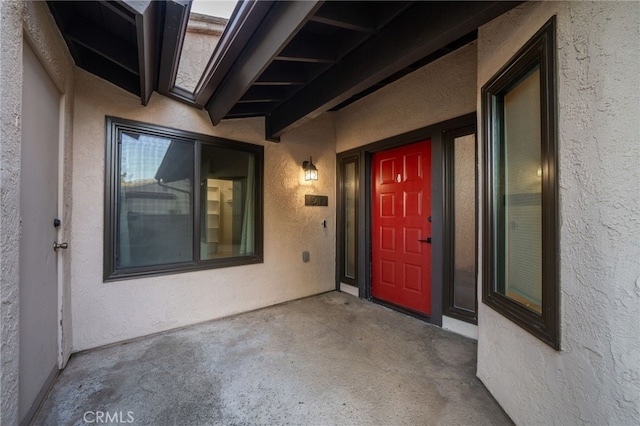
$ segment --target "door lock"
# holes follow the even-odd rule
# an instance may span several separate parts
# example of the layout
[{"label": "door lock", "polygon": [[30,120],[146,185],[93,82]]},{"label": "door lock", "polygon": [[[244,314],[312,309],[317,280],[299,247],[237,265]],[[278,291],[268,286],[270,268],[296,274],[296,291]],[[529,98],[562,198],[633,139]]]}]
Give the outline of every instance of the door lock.
[{"label": "door lock", "polygon": [[68,249],[68,244],[67,242],[59,243],[56,241],[54,241],[53,249],[56,251],[59,249]]},{"label": "door lock", "polygon": [[433,238],[429,237],[425,239],[419,239],[418,241],[423,243],[427,243],[431,244],[432,243],[432,239]]}]

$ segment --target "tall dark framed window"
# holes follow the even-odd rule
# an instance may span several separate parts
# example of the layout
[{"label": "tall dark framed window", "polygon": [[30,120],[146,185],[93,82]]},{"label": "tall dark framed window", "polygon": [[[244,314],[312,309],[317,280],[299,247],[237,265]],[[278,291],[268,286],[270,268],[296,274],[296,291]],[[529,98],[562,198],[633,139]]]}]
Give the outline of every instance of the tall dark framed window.
[{"label": "tall dark framed window", "polygon": [[484,234],[483,257],[483,302],[554,348],[560,349],[559,322],[559,309],[557,187],[555,53],[555,19],[551,18],[534,36],[482,89],[484,134],[484,193],[483,220]]},{"label": "tall dark framed window", "polygon": [[477,201],[477,163],[476,124],[443,132],[443,146],[444,162],[444,206],[443,225],[445,237],[443,241],[443,285],[443,314],[470,323],[477,324]]},{"label": "tall dark framed window", "polygon": [[111,117],[106,117],[104,281],[128,278],[256,263],[263,261],[263,146],[255,145]]},{"label": "tall dark framed window", "polygon": [[357,154],[356,155],[344,156],[338,158],[338,201],[337,205],[338,209],[338,250],[337,250],[339,273],[339,281],[346,284],[357,286],[358,252],[358,225],[359,183],[359,164],[360,158]]}]

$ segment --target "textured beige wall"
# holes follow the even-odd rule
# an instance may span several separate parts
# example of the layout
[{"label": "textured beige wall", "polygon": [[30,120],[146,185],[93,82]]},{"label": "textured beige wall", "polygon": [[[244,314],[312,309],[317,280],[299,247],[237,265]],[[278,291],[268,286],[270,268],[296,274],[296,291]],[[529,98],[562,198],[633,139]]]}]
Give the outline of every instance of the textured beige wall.
[{"label": "textured beige wall", "polygon": [[[77,351],[144,335],[213,319],[331,290],[335,287],[334,271],[335,267],[335,153],[333,120],[326,114],[285,136],[280,144],[265,142],[263,119],[226,120],[213,128],[206,113],[154,93],[147,107],[142,107],[136,97],[82,70],[76,70],[76,111],[74,123],[74,169],[73,174],[74,230],[71,243],[74,258],[72,269],[73,349]],[[265,146],[264,214],[264,263],[107,283],[102,283],[105,115],[109,115],[248,142]],[[312,155],[321,175],[317,182],[307,183],[303,180],[301,162]],[[304,207],[305,193],[329,195],[329,207]],[[302,263],[302,250],[310,251],[310,262]],[[327,220],[328,228],[321,227],[322,220]]]},{"label": "textured beige wall", "polygon": [[[1,131],[0,136],[0,319],[0,387],[1,391],[0,424],[18,424],[18,386],[19,282],[18,269],[21,226],[20,221],[20,159],[22,96],[22,52],[25,41],[30,44],[57,88],[65,97],[62,131],[62,147],[64,151],[62,179],[66,187],[71,188],[71,120],[73,108],[73,63],[45,3],[1,0],[0,5],[0,114]],[[64,253],[62,259],[63,279],[60,283],[60,299],[53,302],[61,307],[60,351],[59,363],[63,366],[70,353],[71,329],[69,285],[70,253]],[[70,190],[61,197],[62,215],[61,239],[70,236],[71,214]]]},{"label": "textured beige wall", "polygon": [[478,49],[478,89],[553,15],[557,14],[558,94],[559,122],[558,127],[560,198],[561,351],[554,350],[485,305],[479,305],[478,375],[516,424],[580,424],[635,425],[640,422],[640,210],[640,143],[640,3],[636,2],[544,2],[524,4],[480,29]]},{"label": "textured beige wall", "polygon": [[336,117],[336,142],[337,152],[342,152],[350,149],[473,112],[476,110],[476,43],[474,42],[443,57],[427,65],[337,112]]}]

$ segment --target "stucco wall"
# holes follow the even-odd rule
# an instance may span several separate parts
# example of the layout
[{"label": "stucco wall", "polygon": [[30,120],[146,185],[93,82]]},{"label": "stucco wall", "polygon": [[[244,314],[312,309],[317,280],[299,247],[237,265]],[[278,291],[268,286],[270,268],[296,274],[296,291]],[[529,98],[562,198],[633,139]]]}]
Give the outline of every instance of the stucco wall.
[{"label": "stucco wall", "polygon": [[[76,351],[213,319],[331,290],[334,286],[335,223],[335,132],[331,116],[325,115],[284,136],[279,144],[264,141],[264,119],[225,120],[213,128],[206,113],[154,93],[147,107],[141,107],[139,99],[84,71],[76,70],[76,111],[74,123],[74,169],[73,174],[74,230],[71,243],[74,257],[72,268],[73,349]],[[106,283],[102,283],[105,115],[109,115],[248,142],[265,146],[264,214],[264,264],[258,264]],[[317,182],[304,182],[301,165],[311,154],[321,174]],[[329,195],[329,207],[304,207],[305,193]],[[302,250],[310,250],[310,262],[302,263]],[[321,222],[326,219],[329,227],[323,229]]]},{"label": "stucco wall", "polygon": [[640,3],[586,2],[526,3],[480,29],[478,49],[478,90],[553,14],[557,15],[559,137],[560,227],[561,351],[555,351],[485,305],[479,305],[478,375],[516,424],[597,424],[636,425],[640,420],[640,237],[640,143]]},{"label": "stucco wall", "polygon": [[[62,180],[67,187],[71,189],[71,120],[73,109],[73,64],[62,39],[44,2],[4,1],[0,2],[0,118],[1,125],[0,134],[0,324],[1,331],[0,350],[0,387],[1,391],[0,424],[15,424],[18,420],[18,388],[19,355],[18,351],[19,319],[18,303],[19,299],[19,278],[18,274],[20,235],[20,158],[22,98],[22,52],[25,38],[27,39],[59,91],[65,95],[63,133],[63,145],[64,155],[62,171]],[[70,352],[71,339],[70,314],[68,307],[70,255],[65,253],[62,258],[63,280],[60,284],[60,299],[52,302],[61,307],[60,364],[64,364]],[[61,201],[63,211],[61,237],[65,238],[70,234],[71,216],[70,191],[63,194]]]},{"label": "stucco wall", "polygon": [[476,110],[476,43],[474,42],[417,70],[339,111],[336,116],[336,140],[337,153],[350,149],[473,112]]}]

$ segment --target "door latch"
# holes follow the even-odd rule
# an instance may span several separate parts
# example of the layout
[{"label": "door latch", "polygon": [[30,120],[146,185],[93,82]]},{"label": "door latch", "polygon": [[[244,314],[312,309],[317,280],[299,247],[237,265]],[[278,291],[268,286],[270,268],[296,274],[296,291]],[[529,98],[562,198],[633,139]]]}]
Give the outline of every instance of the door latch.
[{"label": "door latch", "polygon": [[429,237],[425,239],[419,239],[418,241],[423,243],[427,243],[431,244],[432,243],[432,239],[433,238]]},{"label": "door latch", "polygon": [[56,241],[54,241],[53,249],[56,251],[59,249],[68,249],[68,244],[67,242],[59,243]]}]

